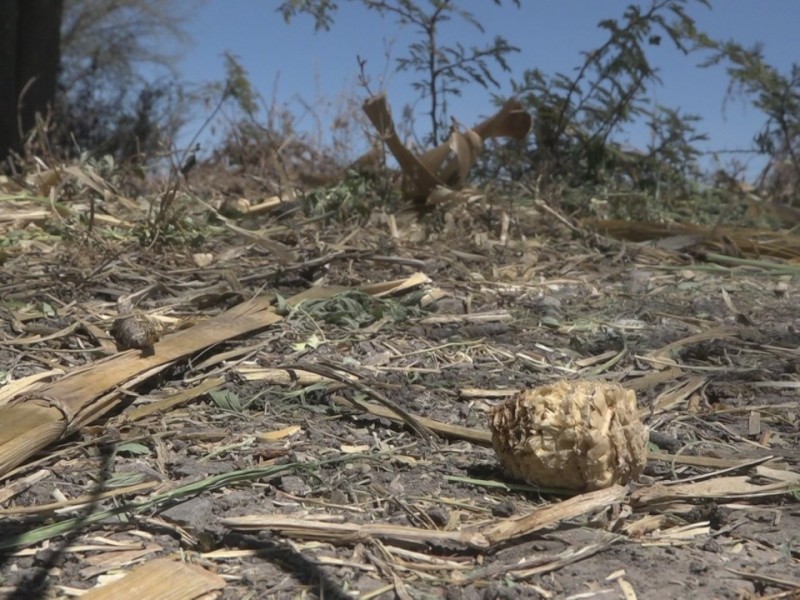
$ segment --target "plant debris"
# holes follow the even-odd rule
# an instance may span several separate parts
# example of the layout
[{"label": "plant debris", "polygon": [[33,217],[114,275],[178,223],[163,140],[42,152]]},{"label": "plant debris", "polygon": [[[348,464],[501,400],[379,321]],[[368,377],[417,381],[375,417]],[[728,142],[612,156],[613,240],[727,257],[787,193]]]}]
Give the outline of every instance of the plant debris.
[{"label": "plant debris", "polygon": [[643,471],[646,461],[647,432],[638,415],[635,393],[618,385],[585,381],[562,381],[524,391],[494,409],[490,418],[493,448],[511,476],[539,486],[583,490],[594,490],[635,481]]},{"label": "plant debris", "polygon": [[[800,323],[794,305],[800,291],[794,262],[773,252],[768,261],[737,239],[739,251],[704,236],[659,245],[606,238],[518,188],[511,205],[491,190],[427,215],[375,211],[367,222],[340,214],[320,219],[295,211],[273,220],[284,204],[253,196],[247,214],[219,218],[223,194],[195,201],[175,190],[159,223],[119,189],[112,195],[96,176],[84,178],[103,207],[89,230],[90,203],[71,198],[82,166],[52,169],[51,203],[40,202],[37,180],[8,182],[0,235],[0,500],[1,590],[34,593],[43,571],[57,594],[119,594],[145,584],[162,593],[167,569],[194,582],[193,593],[229,597],[439,596],[445,588],[467,597],[554,597],[605,592],[623,597],[789,597],[800,592],[789,574],[800,559],[791,535],[800,526],[797,376]],[[136,317],[163,330],[149,354],[139,342],[115,345],[106,332]],[[538,463],[505,471],[493,449],[492,417],[501,457],[527,443]],[[644,464],[645,425],[651,434]]]},{"label": "plant debris", "polygon": [[118,350],[140,349],[146,355],[154,353],[153,346],[161,338],[162,328],[158,322],[150,318],[146,314],[139,311],[134,311],[130,299],[122,296],[117,303],[117,310],[119,314],[115,319],[110,332],[117,344]]}]

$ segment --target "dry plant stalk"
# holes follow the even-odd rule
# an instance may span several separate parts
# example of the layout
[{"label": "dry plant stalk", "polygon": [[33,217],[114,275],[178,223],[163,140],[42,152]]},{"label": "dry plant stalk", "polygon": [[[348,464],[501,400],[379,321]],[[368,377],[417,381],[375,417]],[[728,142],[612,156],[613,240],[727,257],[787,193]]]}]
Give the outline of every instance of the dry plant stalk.
[{"label": "dry plant stalk", "polygon": [[306,518],[301,519],[280,515],[247,515],[223,519],[223,525],[237,531],[275,531],[288,537],[300,539],[312,539],[339,544],[354,544],[376,539],[394,543],[405,544],[425,547],[432,544],[448,546],[455,545],[483,549],[489,546],[487,539],[479,531],[440,531],[409,526],[380,523],[334,523]]},{"label": "dry plant stalk", "polygon": [[403,173],[403,193],[406,198],[420,202],[428,201],[430,195],[437,187],[444,186],[460,187],[465,181],[483,147],[485,140],[491,137],[509,137],[520,140],[528,135],[532,122],[531,115],[524,110],[518,100],[510,98],[496,114],[470,129],[462,132],[454,128],[447,141],[419,156],[411,152],[402,142],[397,134],[385,95],[370,97],[364,104],[364,111],[399,164]]},{"label": "dry plant stalk", "polygon": [[164,600],[191,600],[208,597],[212,592],[223,589],[226,584],[223,578],[199,566],[168,559],[156,559],[138,567],[120,579],[108,584],[91,590],[80,597],[90,600],[138,600],[142,598],[158,598]]},{"label": "dry plant stalk", "polygon": [[582,515],[608,506],[623,499],[629,491],[626,486],[614,485],[607,488],[581,494],[555,504],[536,509],[528,514],[518,517],[499,520],[478,526],[477,530],[484,535],[492,546],[525,536],[565,520],[577,518]]},{"label": "dry plant stalk", "polygon": [[487,549],[530,534],[562,521],[575,518],[592,511],[603,508],[622,499],[629,491],[623,486],[613,486],[606,489],[588,492],[549,506],[535,509],[531,513],[515,518],[498,519],[454,531],[442,531],[409,526],[380,523],[336,523],[308,518],[301,519],[280,515],[250,515],[228,518],[222,521],[225,526],[238,531],[274,531],[286,536],[298,539],[311,539],[339,544],[354,544],[375,539],[397,544],[408,544],[420,546],[437,545],[449,546],[453,544],[478,549]]},{"label": "dry plant stalk", "polygon": [[[759,259],[768,256],[790,260],[797,260],[800,256],[800,237],[792,231],[768,231],[763,229],[742,227],[711,227],[687,223],[673,223],[667,224],[617,219],[600,220],[587,218],[581,220],[581,225],[585,228],[600,232],[615,238],[639,242],[654,240],[664,240],[671,237],[686,236],[687,243],[694,239],[690,245],[716,250],[725,254],[739,254]],[[736,260],[736,256],[729,256],[732,261]],[[765,261],[761,260],[760,264],[764,267]],[[791,267],[794,273],[797,267]],[[746,259],[737,259],[742,262]]]},{"label": "dry plant stalk", "polygon": [[754,483],[749,475],[721,477],[704,481],[667,485],[659,483],[637,490],[631,494],[630,501],[632,506],[639,507],[676,501],[695,501],[699,499],[707,499],[723,501],[747,500],[788,494],[797,489],[797,482],[789,481],[780,481],[765,484]]}]

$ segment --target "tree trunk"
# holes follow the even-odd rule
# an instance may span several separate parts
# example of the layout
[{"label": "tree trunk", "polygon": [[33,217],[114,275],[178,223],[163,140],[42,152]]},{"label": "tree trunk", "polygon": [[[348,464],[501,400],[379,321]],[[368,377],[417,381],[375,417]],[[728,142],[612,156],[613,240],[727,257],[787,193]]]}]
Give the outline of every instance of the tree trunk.
[{"label": "tree trunk", "polygon": [[0,0],[0,160],[5,159],[12,150],[18,152],[22,150],[22,136],[35,126],[37,113],[45,116],[54,99],[59,62],[60,29],[63,4],[63,0]]},{"label": "tree trunk", "polygon": [[18,20],[19,6],[20,2],[11,0],[0,1],[0,160],[5,159],[10,149],[17,149],[19,141],[16,113],[17,99],[16,74],[16,25]]}]

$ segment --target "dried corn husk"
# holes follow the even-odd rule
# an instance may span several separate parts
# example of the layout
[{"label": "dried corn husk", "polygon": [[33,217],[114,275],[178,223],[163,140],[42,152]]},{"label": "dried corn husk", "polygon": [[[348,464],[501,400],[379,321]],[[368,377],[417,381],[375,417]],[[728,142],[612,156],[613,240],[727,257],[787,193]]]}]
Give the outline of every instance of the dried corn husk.
[{"label": "dried corn husk", "polygon": [[571,382],[561,381],[554,384],[523,391],[495,409],[491,414],[492,444],[502,464],[512,477],[540,486],[582,490],[598,490],[618,483],[624,484],[638,477],[646,464],[647,433],[638,416],[634,392],[615,384],[584,381]]}]

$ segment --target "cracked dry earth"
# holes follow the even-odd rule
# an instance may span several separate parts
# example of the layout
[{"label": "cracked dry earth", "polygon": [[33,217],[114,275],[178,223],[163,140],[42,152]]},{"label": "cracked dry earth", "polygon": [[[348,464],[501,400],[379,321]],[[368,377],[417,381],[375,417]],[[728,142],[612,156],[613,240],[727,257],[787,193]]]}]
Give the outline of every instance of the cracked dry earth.
[{"label": "cracked dry earth", "polygon": [[[6,487],[38,472],[40,476],[2,500],[0,540],[19,534],[241,470],[284,465],[274,475],[214,485],[143,510],[122,511],[36,543],[4,550],[0,586],[8,598],[73,597],[161,556],[186,561],[220,577],[219,598],[565,598],[798,598],[800,577],[800,515],[798,471],[798,369],[800,280],[761,269],[716,269],[643,246],[621,246],[607,240],[532,237],[513,247],[396,246],[393,254],[419,261],[434,287],[445,292],[430,311],[410,311],[397,321],[385,311],[367,322],[320,320],[298,311],[268,329],[213,349],[213,353],[247,348],[227,361],[204,366],[211,349],[143,382],[125,408],[42,453],[5,480]],[[369,385],[412,414],[485,432],[488,409],[515,390],[565,378],[606,379],[632,385],[653,434],[650,450],[662,459],[650,460],[643,476],[621,500],[488,549],[356,535],[340,539],[316,530],[235,530],[224,520],[254,514],[333,524],[379,524],[448,531],[525,515],[566,498],[507,479],[489,446],[453,436],[429,444],[401,425],[346,404],[364,395],[346,385],[259,377],[260,370],[300,361],[341,363],[357,370]],[[248,247],[232,262],[194,270],[187,252],[126,257],[124,272],[111,264],[102,284],[91,282],[77,290],[62,281],[13,292],[34,306],[47,300],[59,313],[26,322],[58,329],[78,318],[101,323],[102,307],[113,306],[113,290],[130,294],[143,279],[164,284],[143,308],[170,307],[175,315],[200,308],[170,304],[185,291],[219,284],[224,269],[243,279],[263,257]],[[5,304],[0,361],[15,379],[57,366],[78,367],[92,342],[79,336],[14,346],[20,335]],[[324,285],[400,279],[416,269],[395,262],[335,261],[313,276]],[[214,391],[132,422],[125,413],[213,377],[223,377]],[[659,487],[659,501],[632,501],[639,489],[706,481],[709,494],[690,497]],[[774,483],[765,467],[786,475],[787,487],[761,495],[747,485]],[[269,289],[288,295],[311,284],[288,277],[271,280]],[[63,273],[90,272],[95,264],[72,262],[68,252]],[[252,278],[239,297],[250,297],[266,282]],[[6,262],[4,275],[13,283],[16,264]],[[35,284],[47,281],[49,269],[43,269]]]}]

